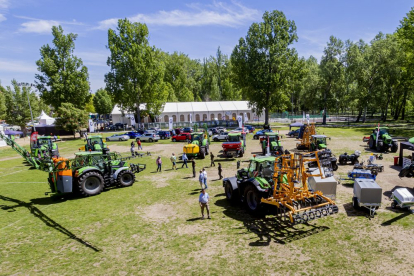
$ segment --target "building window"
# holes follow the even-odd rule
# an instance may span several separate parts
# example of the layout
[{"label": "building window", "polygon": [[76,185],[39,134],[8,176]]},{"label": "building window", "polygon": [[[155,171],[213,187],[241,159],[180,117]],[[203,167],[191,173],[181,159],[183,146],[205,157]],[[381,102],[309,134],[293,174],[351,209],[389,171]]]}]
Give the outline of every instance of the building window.
[{"label": "building window", "polygon": [[164,122],[168,123],[169,122],[169,118],[166,114],[164,117]]},{"label": "building window", "polygon": [[197,122],[201,121],[200,120],[200,115],[198,114],[197,113],[195,117]]},{"label": "building window", "polygon": [[184,115],[180,115],[180,122],[184,122],[185,120],[185,119]]},{"label": "building window", "polygon": [[249,121],[250,121],[250,112],[247,112],[247,116]]},{"label": "building window", "polygon": [[203,121],[206,121],[207,119],[207,114],[203,114]]},{"label": "building window", "polygon": [[177,122],[177,120],[176,115],[172,115],[173,121],[173,122]]},{"label": "building window", "polygon": [[218,120],[222,120],[222,114],[220,112],[218,115]]},{"label": "building window", "polygon": [[210,114],[211,120],[212,121],[214,121],[215,117],[214,118],[214,114]]}]

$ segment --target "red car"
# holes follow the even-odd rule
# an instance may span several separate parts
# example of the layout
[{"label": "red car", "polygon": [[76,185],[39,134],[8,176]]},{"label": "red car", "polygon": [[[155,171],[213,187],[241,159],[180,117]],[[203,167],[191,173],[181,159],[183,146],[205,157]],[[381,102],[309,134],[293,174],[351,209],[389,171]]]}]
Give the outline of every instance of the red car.
[{"label": "red car", "polygon": [[174,142],[179,141],[186,141],[191,139],[191,134],[189,133],[182,133],[178,135],[174,135],[172,138],[173,143]]}]

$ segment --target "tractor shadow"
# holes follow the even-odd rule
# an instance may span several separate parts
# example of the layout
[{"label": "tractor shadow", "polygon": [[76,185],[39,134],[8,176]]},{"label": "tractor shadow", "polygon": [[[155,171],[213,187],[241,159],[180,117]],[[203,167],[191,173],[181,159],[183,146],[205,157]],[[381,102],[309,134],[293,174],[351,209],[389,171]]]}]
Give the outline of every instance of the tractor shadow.
[{"label": "tractor shadow", "polygon": [[253,233],[257,235],[257,239],[249,243],[250,246],[269,246],[271,242],[282,244],[286,244],[294,241],[299,240],[330,229],[328,226],[318,226],[307,223],[293,226],[280,220],[274,216],[262,217],[254,217],[247,213],[243,208],[242,204],[231,205],[225,198],[216,201],[215,205],[224,208],[223,214],[233,219],[243,222],[243,227],[238,228],[241,230],[240,235]]},{"label": "tractor shadow", "polygon": [[65,235],[69,238],[74,240],[96,252],[102,251],[90,243],[78,237],[73,233],[49,217],[36,207],[33,202],[28,203],[20,200],[0,195],[0,200],[13,203],[16,205],[0,205],[0,209],[5,210],[11,212],[15,211],[15,208],[22,207],[27,208],[33,216],[41,220],[45,225],[54,229]]}]

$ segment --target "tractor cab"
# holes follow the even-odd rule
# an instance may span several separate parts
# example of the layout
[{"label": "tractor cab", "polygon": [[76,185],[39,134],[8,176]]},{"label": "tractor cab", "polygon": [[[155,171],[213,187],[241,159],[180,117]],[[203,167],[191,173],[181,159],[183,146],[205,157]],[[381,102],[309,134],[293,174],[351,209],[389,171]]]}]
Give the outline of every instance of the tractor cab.
[{"label": "tractor cab", "polygon": [[238,170],[237,178],[240,180],[255,179],[260,182],[260,185],[265,187],[270,188],[273,182],[274,168],[275,161],[275,157],[265,157],[260,156],[256,157],[252,157],[249,162],[249,167]]},{"label": "tractor cab", "polygon": [[30,143],[31,149],[31,155],[32,157],[45,158],[46,156],[53,157],[59,157],[59,153],[58,146],[52,141],[52,137],[50,136],[38,136],[36,140],[35,141],[31,140],[31,145]]},{"label": "tractor cab", "polygon": [[241,134],[240,132],[236,132],[234,133],[229,133],[228,136],[227,141],[230,142],[240,142],[241,140]]},{"label": "tractor cab", "polygon": [[328,137],[324,135],[312,135],[311,138],[311,151],[325,149],[327,148],[327,139]]},{"label": "tractor cab", "polygon": [[101,135],[90,135],[86,140],[87,144],[84,147],[85,151],[101,151],[99,152],[105,153],[109,152],[109,149],[107,147],[106,143],[103,142],[102,137]]},{"label": "tractor cab", "polygon": [[269,149],[270,153],[275,155],[277,156],[283,154],[283,148],[281,145],[280,141],[280,137],[278,133],[266,133],[264,137],[260,139],[261,141],[262,152],[264,156],[266,154],[268,143],[269,145]]},{"label": "tractor cab", "polygon": [[197,157],[201,157],[199,158],[204,159],[207,154],[209,153],[208,138],[206,132],[195,132],[191,133],[191,138],[190,143],[184,146],[183,148],[183,152],[190,158]]}]

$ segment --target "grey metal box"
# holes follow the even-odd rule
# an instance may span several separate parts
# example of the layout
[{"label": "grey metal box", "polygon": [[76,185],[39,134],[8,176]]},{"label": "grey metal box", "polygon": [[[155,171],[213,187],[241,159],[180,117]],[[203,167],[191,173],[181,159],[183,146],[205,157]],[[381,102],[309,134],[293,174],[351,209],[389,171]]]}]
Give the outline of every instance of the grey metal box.
[{"label": "grey metal box", "polygon": [[332,199],[336,199],[336,192],[338,183],[334,177],[330,177],[324,178],[312,176],[308,178],[308,184],[309,188],[315,191],[320,191],[324,194],[323,195],[328,197]]},{"label": "grey metal box", "polygon": [[355,181],[353,191],[355,197],[357,197],[359,202],[363,204],[365,203],[372,204],[380,204],[382,199],[382,189],[375,181],[371,179],[367,179],[357,178]]}]

